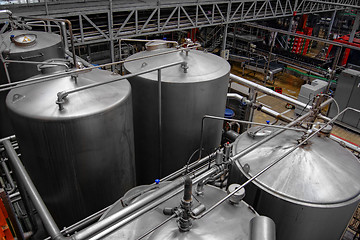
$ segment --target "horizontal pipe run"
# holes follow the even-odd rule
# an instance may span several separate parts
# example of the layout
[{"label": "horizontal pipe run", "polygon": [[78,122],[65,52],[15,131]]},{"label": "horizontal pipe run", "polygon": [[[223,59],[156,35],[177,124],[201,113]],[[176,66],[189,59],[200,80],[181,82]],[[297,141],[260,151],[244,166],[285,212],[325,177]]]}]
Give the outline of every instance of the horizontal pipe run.
[{"label": "horizontal pipe run", "polygon": [[[259,110],[275,118],[286,122],[290,122],[294,120],[290,118],[281,114],[267,107],[262,105]],[[248,100],[244,97],[238,94],[234,93],[227,93],[227,97],[231,99],[234,99],[240,102],[244,102],[247,104],[251,104],[251,101]]]},{"label": "horizontal pipe run", "polygon": [[[75,49],[74,38],[73,34],[72,25],[71,21],[67,19],[61,19],[43,18],[27,16],[21,16],[21,18],[29,19],[33,20],[48,21],[58,22],[62,23],[66,23],[67,24],[69,29],[71,46],[72,50],[74,67],[77,68],[76,56]],[[64,40],[65,41],[67,41],[67,39],[65,36]],[[65,34],[66,37],[66,31],[64,34]],[[64,44],[66,44],[65,42]]]},{"label": "horizontal pipe run", "polygon": [[280,29],[273,28],[257,24],[253,23],[244,23],[245,26],[252,27],[269,31],[270,32],[277,32],[282,34],[289,35],[306,39],[314,40],[315,41],[325,43],[331,45],[348,48],[355,50],[360,51],[360,47],[356,47],[351,45],[346,44],[337,42],[330,40],[325,39],[313,36],[303,35],[305,34],[300,34],[284,30]]},{"label": "horizontal pipe run", "polygon": [[[348,110],[352,110],[358,112],[360,112],[360,110],[355,109],[351,108],[346,108],[332,119],[331,121],[326,124],[325,124],[320,128],[312,133],[298,144],[297,145],[293,147],[279,158],[266,166],[266,167],[247,180],[247,181],[231,193],[226,196],[211,207],[203,213],[197,217],[196,216],[192,216],[193,218],[198,219],[202,218],[228,199],[254,180],[258,177],[260,176],[279,162],[288,156],[302,145],[305,143],[328,125],[335,121],[338,117],[346,111]],[[242,168],[240,167],[238,162],[236,162],[237,166],[237,167]],[[233,160],[236,159],[234,156]],[[280,130],[283,131],[285,130]]]},{"label": "horizontal pipe run", "polygon": [[189,49],[197,48],[197,46],[192,47],[182,48],[163,52],[150,55],[131,59],[128,59],[116,62],[103,64],[102,65],[94,66],[88,68],[78,69],[71,70],[71,71],[56,73],[50,75],[35,77],[26,80],[9,83],[0,85],[0,92],[5,91],[11,90],[11,89],[39,83],[52,80],[57,78],[86,73],[94,69],[103,68],[118,64],[123,64],[123,63],[135,61],[145,59],[152,57],[164,55],[177,52],[182,51]]},{"label": "horizontal pipe run", "polygon": [[73,238],[77,240],[87,239],[94,234],[99,232],[123,218],[131,214],[145,206],[155,200],[161,197],[167,193],[183,185],[184,181],[184,177],[180,177],[164,187],[150,195],[147,196],[131,205],[100,221],[83,230],[80,231],[73,235]]},{"label": "horizontal pipe run", "polygon": [[[203,138],[204,122],[205,119],[211,119],[224,121],[235,122],[239,123],[252,124],[260,126],[270,127],[270,126],[274,128],[280,128],[282,132],[283,131],[287,130],[302,131],[306,131],[305,129],[295,128],[291,128],[290,126],[286,125],[287,126],[276,125],[272,125],[255,122],[243,120],[232,119],[215,116],[208,115],[204,115],[202,119],[201,130],[200,136],[199,157],[201,158],[203,142]],[[312,114],[312,112],[309,112],[309,115]],[[271,134],[269,137],[272,136]]]},{"label": "horizontal pipe run", "polygon": [[[95,213],[68,227],[67,227],[60,231],[63,235],[69,235],[80,229],[82,229],[99,220],[104,213],[111,207],[111,205]],[[50,236],[43,240],[50,240],[53,238]]]},{"label": "horizontal pipe run", "polygon": [[[159,198],[147,205],[143,208],[133,214],[132,214],[126,218],[103,230],[102,232],[98,233],[87,240],[96,240],[100,239],[109,234],[110,234],[117,229],[132,221],[138,217],[144,214],[162,203],[174,196],[183,191],[183,186],[179,187],[174,189],[174,190]],[[191,175],[190,173],[190,177],[194,180],[192,180],[194,185],[195,184],[211,175],[215,174],[220,171],[222,170],[218,167],[214,167],[199,176]],[[80,240],[81,239],[75,238],[76,240]],[[182,177],[182,181],[184,181],[184,178]],[[131,205],[126,208],[133,206]],[[104,220],[107,219],[106,217]],[[162,189],[158,190],[159,191]]]},{"label": "horizontal pipe run", "polygon": [[329,138],[341,144],[350,149],[359,153],[360,153],[360,147],[359,145],[355,145],[347,141],[336,136],[332,134],[331,133]]},{"label": "horizontal pipe run", "polygon": [[255,90],[259,91],[271,96],[276,97],[292,104],[296,105],[305,109],[305,108],[310,109],[311,107],[306,104],[292,98],[286,96],[282,94],[276,92],[272,90],[261,85],[255,83],[246,79],[240,77],[233,74],[230,74],[230,78],[232,82],[236,82],[247,86],[254,89]]},{"label": "horizontal pipe run", "polygon": [[[232,157],[233,160],[235,160],[247,154],[255,149],[259,146],[268,141],[274,137],[282,133],[286,129],[282,129],[268,136],[256,143],[250,146]],[[298,123],[313,115],[313,113],[314,112],[310,111],[305,114],[299,117],[285,126],[286,127],[292,127],[296,125]],[[321,109],[331,103],[333,101],[332,97],[321,104],[319,108]]]},{"label": "horizontal pipe run", "polygon": [[213,155],[214,154],[211,154],[207,156],[192,163],[187,166],[184,166],[184,167],[169,175],[159,180],[162,181],[160,182],[172,180],[177,177],[181,175],[187,170],[191,170],[201,165],[210,161]]},{"label": "horizontal pipe run", "polygon": [[295,119],[292,119],[286,116],[271,109],[267,107],[263,106],[261,106],[260,111],[264,112],[264,113],[269,115],[277,119],[281,120],[285,122],[290,122],[294,120]]},{"label": "horizontal pipe run", "polygon": [[16,137],[15,135],[13,135],[0,139],[0,143],[2,143],[7,140],[12,141],[13,141],[17,138]]},{"label": "horizontal pipe run", "polygon": [[61,100],[70,94],[84,90],[95,87],[107,84],[136,76],[148,73],[165,68],[166,68],[178,65],[186,64],[186,62],[180,61],[182,62],[177,62],[163,65],[163,66],[158,67],[143,71],[136,73],[125,75],[109,81],[98,83],[91,84],[73,89],[62,91],[58,93],[58,99]]}]

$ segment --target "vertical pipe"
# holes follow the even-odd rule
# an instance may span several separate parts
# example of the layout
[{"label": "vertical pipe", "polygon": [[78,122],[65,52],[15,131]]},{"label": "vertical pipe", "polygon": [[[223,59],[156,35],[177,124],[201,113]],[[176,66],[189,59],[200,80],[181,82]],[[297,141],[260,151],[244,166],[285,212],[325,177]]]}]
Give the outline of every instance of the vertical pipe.
[{"label": "vertical pipe", "polygon": [[[113,5],[112,0],[109,0],[109,8],[108,25],[110,41],[110,49],[111,61],[112,63],[115,62],[115,52],[114,48],[113,33]],[[111,70],[114,71],[115,67],[114,65],[111,65]]]},{"label": "vertical pipe", "polygon": [[158,69],[158,115],[159,123],[158,127],[159,135],[159,175],[162,176],[162,158],[163,160],[162,153],[162,101],[161,97],[162,98],[161,73],[161,69]]},{"label": "vertical pipe", "polygon": [[227,38],[228,28],[228,24],[225,24],[224,29],[224,34],[223,39],[222,50],[225,51],[226,47]]},{"label": "vertical pipe", "polygon": [[5,149],[14,170],[14,171],[18,173],[19,181],[23,184],[31,199],[41,218],[44,219],[44,224],[46,229],[50,235],[56,239],[61,236],[60,230],[59,229],[47,208],[40,195],[33,183],[30,177],[26,171],[19,158],[16,152],[11,144],[9,140],[5,140],[3,143]]},{"label": "vertical pipe", "polygon": [[63,39],[65,49],[67,49],[68,51],[69,47],[67,39],[67,34],[65,22],[61,22],[61,26]]},{"label": "vertical pipe", "polygon": [[336,18],[337,10],[334,10],[331,20],[329,26],[327,37],[327,39],[329,39],[332,29],[335,19]]},{"label": "vertical pipe", "polygon": [[250,240],[276,240],[276,235],[275,224],[273,220],[265,216],[258,216],[251,219],[250,224]]},{"label": "vertical pipe", "polygon": [[349,43],[352,43],[354,39],[356,32],[359,27],[360,19],[360,9],[359,11],[358,9],[357,14],[355,18],[351,33],[350,32]]},{"label": "vertical pipe", "polygon": [[[288,32],[292,32],[292,30],[294,17],[293,15],[290,19],[289,28],[288,27]],[[285,50],[289,49],[288,48],[289,43],[290,35],[287,35],[285,46]]]},{"label": "vertical pipe", "polygon": [[22,228],[18,219],[15,215],[13,207],[11,204],[9,197],[3,189],[0,189],[0,197],[9,216],[11,223],[16,235],[17,239],[23,240],[24,238],[24,233]]}]

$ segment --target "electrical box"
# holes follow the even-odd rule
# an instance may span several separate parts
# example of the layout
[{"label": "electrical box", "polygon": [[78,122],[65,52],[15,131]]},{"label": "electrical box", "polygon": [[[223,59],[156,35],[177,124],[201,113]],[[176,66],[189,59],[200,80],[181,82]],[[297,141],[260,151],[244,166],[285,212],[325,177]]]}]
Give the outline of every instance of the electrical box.
[{"label": "electrical box", "polygon": [[[335,92],[334,97],[338,104],[341,111],[347,107],[351,107],[356,109],[360,109],[360,71],[352,69],[344,69],[339,76],[337,83],[337,87]],[[360,113],[353,111],[349,110],[337,118],[337,122],[347,127],[353,128],[353,130],[360,131]],[[329,117],[333,117],[337,115],[337,109],[335,104],[332,104],[329,113]]]},{"label": "electrical box", "polygon": [[[301,88],[297,100],[306,104],[310,106],[312,105],[313,99],[315,96],[325,91],[327,87],[328,83],[325,81],[317,79],[316,79],[311,82],[311,84],[303,84]],[[296,106],[295,111],[296,114],[301,115],[307,113],[308,110],[298,106]]]}]

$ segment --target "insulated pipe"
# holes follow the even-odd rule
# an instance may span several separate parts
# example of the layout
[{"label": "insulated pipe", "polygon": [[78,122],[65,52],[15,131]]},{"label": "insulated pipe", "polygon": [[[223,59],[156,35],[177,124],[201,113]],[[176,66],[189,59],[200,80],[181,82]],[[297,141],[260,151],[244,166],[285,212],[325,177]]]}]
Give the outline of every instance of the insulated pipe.
[{"label": "insulated pipe", "polygon": [[312,106],[307,106],[306,104],[284,95],[271,90],[265,87],[260,85],[253,82],[240,77],[233,74],[230,74],[230,77],[231,81],[239,83],[247,86],[256,90],[264,93],[271,96],[276,97],[290,103],[298,106],[304,108],[310,109],[311,107]]},{"label": "insulated pipe", "polygon": [[276,240],[276,235],[275,224],[273,220],[265,216],[257,216],[250,220],[250,240]]}]

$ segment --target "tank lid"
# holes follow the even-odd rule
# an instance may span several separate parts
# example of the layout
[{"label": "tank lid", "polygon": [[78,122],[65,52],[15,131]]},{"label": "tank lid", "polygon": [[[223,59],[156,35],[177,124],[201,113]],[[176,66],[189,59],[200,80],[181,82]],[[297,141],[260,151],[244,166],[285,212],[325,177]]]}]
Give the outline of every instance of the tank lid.
[{"label": "tank lid", "polygon": [[28,46],[32,45],[36,43],[37,35],[32,33],[26,33],[22,34],[16,35],[11,35],[11,41],[15,43],[15,45],[20,46]]},{"label": "tank lid", "polygon": [[[140,52],[129,57],[128,59],[134,59],[140,57],[152,56],[151,57],[124,63],[124,66],[129,72],[134,73],[147,70],[164,65],[165,64],[177,62],[186,61],[188,66],[187,73],[184,73],[184,69],[179,65],[167,68],[161,70],[162,81],[170,83],[189,83],[210,81],[227,75],[230,71],[230,64],[222,58],[213,54],[196,50],[191,50],[187,53],[182,51],[174,52],[174,48],[170,48],[166,49],[160,49],[152,51],[146,51]],[[157,70],[149,73],[139,76],[149,80],[158,81],[158,75]],[[166,54],[155,56],[151,55],[165,53],[167,52],[171,52]]]},{"label": "tank lid", "polygon": [[[15,30],[7,32],[0,34],[0,38],[2,39],[2,43],[0,46],[0,52],[6,50],[11,54],[30,52],[38,50],[42,50],[53,46],[57,44],[61,44],[62,41],[60,35],[52,33],[36,31],[22,30]],[[45,52],[41,51],[41,55]]]},{"label": "tank lid", "polygon": [[[360,199],[360,164],[358,159],[349,151],[345,149],[337,143],[326,137],[322,138],[315,136],[309,140],[307,145],[302,146],[286,157],[255,180],[255,184],[266,191],[281,198],[291,201],[313,204],[325,205],[326,204],[339,204]],[[303,133],[292,131],[285,131],[237,160],[236,165],[246,176],[253,176],[270,164],[286,153],[293,147],[297,145]],[[254,138],[245,133],[234,141],[234,150],[235,154],[242,151],[251,145],[259,141],[265,137],[258,137]],[[248,166],[248,175],[242,166]],[[267,130],[276,131],[274,128],[268,127]]]},{"label": "tank lid", "polygon": [[66,90],[68,90],[98,82],[110,81],[115,79],[120,75],[114,75],[110,72],[104,70],[94,69],[91,71],[83,74],[79,74],[76,78],[70,76],[58,78],[53,80],[14,89],[9,92],[6,99],[6,103],[10,111],[22,116],[35,119],[46,120],[61,120],[78,118],[101,113],[116,107],[131,96],[131,87],[127,79],[88,89],[71,94],[65,98],[64,110],[59,112],[59,108],[56,103],[57,97],[57,93]]}]

